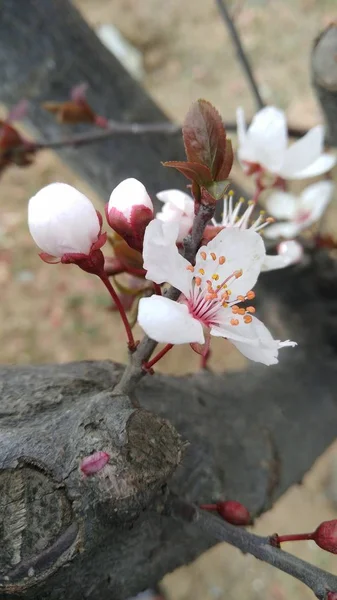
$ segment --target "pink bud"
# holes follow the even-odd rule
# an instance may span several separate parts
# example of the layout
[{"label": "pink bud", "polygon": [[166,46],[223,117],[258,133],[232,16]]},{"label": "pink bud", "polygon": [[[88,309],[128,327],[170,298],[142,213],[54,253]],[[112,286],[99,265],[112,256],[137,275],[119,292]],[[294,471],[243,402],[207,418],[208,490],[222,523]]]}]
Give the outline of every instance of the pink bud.
[{"label": "pink bud", "polygon": [[251,523],[251,517],[249,512],[245,506],[240,503],[236,501],[223,501],[216,504],[217,511],[222,518],[228,522],[234,525],[247,525]]},{"label": "pink bud", "polygon": [[121,182],[112,192],[106,210],[106,218],[111,228],[115,231],[127,242],[129,246],[139,251],[142,251],[144,234],[147,226],[153,218],[153,205],[144,185],[134,178],[130,178]]},{"label": "pink bud", "polygon": [[103,451],[97,451],[82,460],[80,467],[81,470],[85,476],[89,476],[94,474],[98,472],[103,469],[103,468],[108,462],[110,458],[109,454]]},{"label": "pink bud", "polygon": [[327,595],[327,600],[337,600],[337,592],[335,592],[329,591]]},{"label": "pink bud", "polygon": [[332,520],[328,521],[322,522],[312,535],[312,539],[315,541],[318,546],[327,551],[334,554],[337,554],[337,520]]}]

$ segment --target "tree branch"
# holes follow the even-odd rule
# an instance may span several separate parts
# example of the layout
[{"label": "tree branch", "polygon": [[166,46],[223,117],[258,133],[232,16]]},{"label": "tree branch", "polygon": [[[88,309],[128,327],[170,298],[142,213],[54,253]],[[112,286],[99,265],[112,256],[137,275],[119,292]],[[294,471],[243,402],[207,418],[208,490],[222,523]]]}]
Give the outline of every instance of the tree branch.
[{"label": "tree branch", "polygon": [[168,499],[169,513],[177,518],[194,524],[213,539],[215,543],[226,542],[234,546],[243,552],[248,553],[292,576],[307,585],[320,600],[325,600],[329,591],[337,591],[337,577],[299,558],[272,545],[269,537],[263,537],[252,533],[243,528],[232,525],[206,511],[198,509],[195,505],[189,503],[177,497],[171,495]]},{"label": "tree branch", "polygon": [[216,0],[217,5],[220,13],[225,22],[232,41],[235,47],[238,58],[249,83],[258,109],[262,109],[265,105],[259,90],[258,85],[253,74],[253,70],[247,55],[244,49],[237,29],[232,18],[231,17],[225,0]]}]

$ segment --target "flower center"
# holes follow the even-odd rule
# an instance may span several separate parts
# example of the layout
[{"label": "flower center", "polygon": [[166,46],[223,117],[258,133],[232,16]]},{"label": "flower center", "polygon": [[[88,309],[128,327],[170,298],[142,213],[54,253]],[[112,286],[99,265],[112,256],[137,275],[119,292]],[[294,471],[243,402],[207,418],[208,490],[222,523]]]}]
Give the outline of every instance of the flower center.
[{"label": "flower center", "polygon": [[[232,316],[228,322],[233,326],[237,326],[240,322],[238,317],[242,317],[243,322],[247,324],[252,322],[252,318],[251,314],[255,312],[255,308],[252,306],[243,307],[238,305],[256,297],[254,291],[249,291],[244,295],[238,295],[235,299],[230,288],[230,284],[244,275],[242,269],[234,271],[222,281],[216,267],[208,279],[205,271],[208,270],[202,267],[196,268],[190,265],[186,268],[194,274],[192,287],[189,298],[186,299],[190,314],[207,327],[218,324],[220,315],[223,309],[231,309]],[[200,254],[201,258],[205,261],[210,258],[221,267],[226,261],[226,257],[222,256],[218,256],[213,252],[207,253],[203,250]]]}]

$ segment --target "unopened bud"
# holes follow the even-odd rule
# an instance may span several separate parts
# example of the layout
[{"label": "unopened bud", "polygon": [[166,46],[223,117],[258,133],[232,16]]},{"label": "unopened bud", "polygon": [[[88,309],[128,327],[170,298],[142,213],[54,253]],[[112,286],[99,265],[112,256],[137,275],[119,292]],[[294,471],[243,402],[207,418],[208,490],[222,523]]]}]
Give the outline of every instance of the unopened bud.
[{"label": "unopened bud", "polygon": [[103,468],[108,462],[110,458],[109,454],[103,451],[98,451],[83,459],[80,466],[80,469],[84,475],[88,476],[96,473],[103,469]]},{"label": "unopened bud", "polygon": [[145,230],[149,222],[153,220],[153,205],[144,185],[136,179],[130,178],[123,181],[112,191],[108,205],[106,205],[106,217],[110,227],[122,237],[128,244],[132,248],[141,252],[142,250]]},{"label": "unopened bud", "polygon": [[251,517],[249,512],[245,506],[240,503],[236,501],[224,501],[216,503],[216,508],[219,515],[225,520],[230,523],[234,525],[249,525],[251,522]]},{"label": "unopened bud", "polygon": [[322,522],[312,535],[312,539],[315,541],[318,546],[327,551],[334,554],[337,554],[337,520],[332,520],[328,521]]},{"label": "unopened bud", "polygon": [[327,595],[327,600],[337,600],[337,592],[331,591],[329,591]]}]

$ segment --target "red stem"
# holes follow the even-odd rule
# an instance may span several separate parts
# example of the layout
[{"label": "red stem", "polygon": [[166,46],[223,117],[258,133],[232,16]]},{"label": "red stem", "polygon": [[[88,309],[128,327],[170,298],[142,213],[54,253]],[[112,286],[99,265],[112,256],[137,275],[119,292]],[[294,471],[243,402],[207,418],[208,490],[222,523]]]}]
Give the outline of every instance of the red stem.
[{"label": "red stem", "polygon": [[109,279],[104,272],[102,274],[98,274],[101,280],[107,289],[113,300],[121,316],[126,332],[128,339],[128,346],[131,351],[135,349],[136,346],[131,327],[129,322],[124,308],[122,304]]},{"label": "red stem", "polygon": [[152,368],[154,364],[155,364],[170,350],[173,346],[173,344],[167,344],[166,346],[153,357],[153,359],[148,362],[143,364],[144,369],[148,370]]},{"label": "red stem", "polygon": [[153,282],[154,289],[156,294],[161,296],[162,294],[160,285]]},{"label": "red stem", "polygon": [[287,542],[290,541],[294,541],[309,540],[313,539],[313,533],[306,533],[302,534],[292,534],[280,536],[276,536],[279,543]]}]

